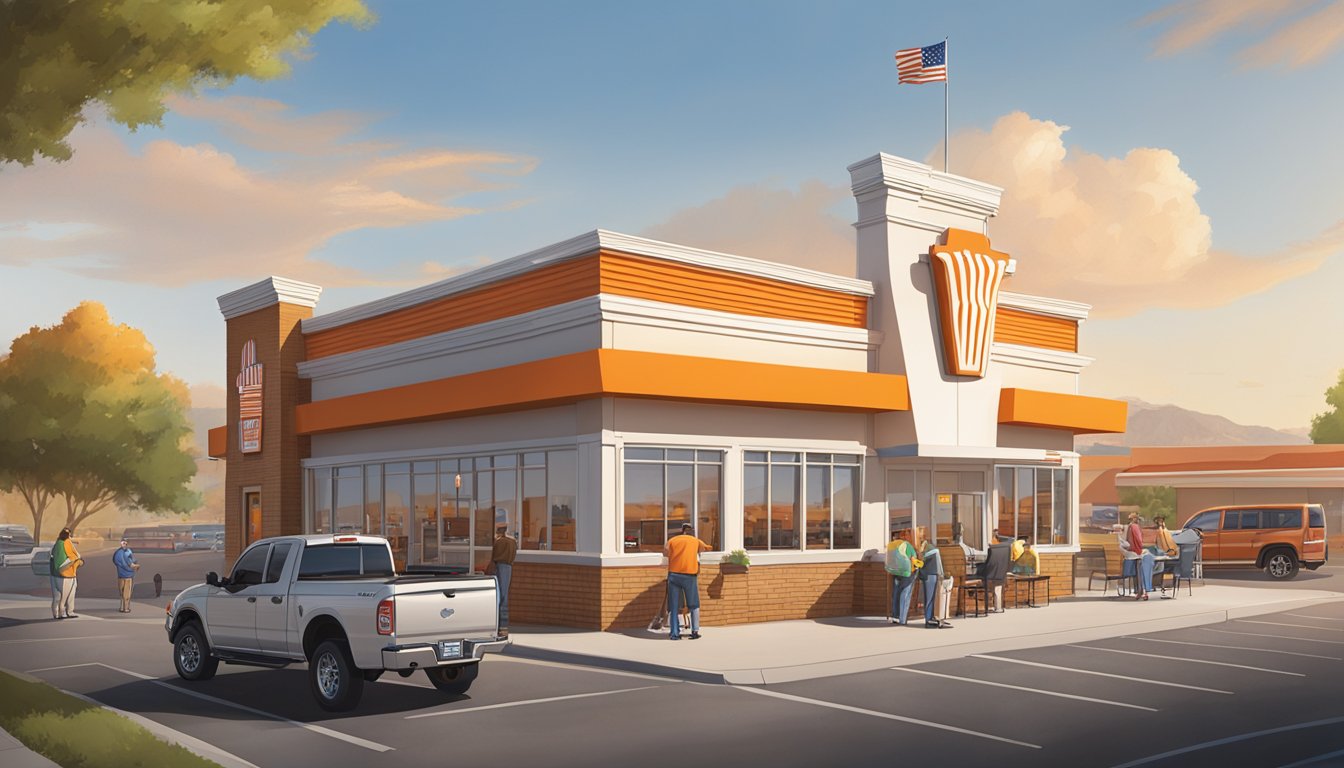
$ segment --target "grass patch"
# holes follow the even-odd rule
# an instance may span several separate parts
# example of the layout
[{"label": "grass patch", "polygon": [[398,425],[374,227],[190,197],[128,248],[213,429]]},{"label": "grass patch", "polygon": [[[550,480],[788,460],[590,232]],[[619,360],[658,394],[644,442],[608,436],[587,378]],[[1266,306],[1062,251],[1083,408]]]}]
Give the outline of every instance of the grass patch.
[{"label": "grass patch", "polygon": [[44,683],[26,681],[0,671],[0,726],[29,748],[66,768],[219,768],[218,764],[205,759],[182,747],[161,740],[139,725],[117,714],[64,693]]}]

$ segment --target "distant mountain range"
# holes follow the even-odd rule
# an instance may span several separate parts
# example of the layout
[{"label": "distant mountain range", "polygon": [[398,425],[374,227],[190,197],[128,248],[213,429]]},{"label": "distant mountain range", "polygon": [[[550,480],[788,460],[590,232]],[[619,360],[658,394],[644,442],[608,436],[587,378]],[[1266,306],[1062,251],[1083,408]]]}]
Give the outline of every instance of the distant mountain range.
[{"label": "distant mountain range", "polygon": [[1280,430],[1262,426],[1240,425],[1224,417],[1196,412],[1172,405],[1155,405],[1136,398],[1121,398],[1129,404],[1127,431],[1123,434],[1083,435],[1075,438],[1075,449],[1084,454],[1105,454],[1126,453],[1129,446],[1294,445],[1309,444],[1308,429]]}]

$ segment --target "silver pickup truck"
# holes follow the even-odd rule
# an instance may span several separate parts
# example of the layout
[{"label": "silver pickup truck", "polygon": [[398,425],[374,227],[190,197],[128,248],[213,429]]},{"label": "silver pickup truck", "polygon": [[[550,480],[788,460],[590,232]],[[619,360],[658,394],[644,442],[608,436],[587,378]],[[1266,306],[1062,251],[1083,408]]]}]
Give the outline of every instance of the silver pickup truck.
[{"label": "silver pickup truck", "polygon": [[464,694],[476,678],[483,654],[500,650],[509,642],[499,636],[495,578],[443,569],[415,569],[399,575],[394,572],[391,549],[384,538],[360,535],[310,535],[267,538],[253,544],[241,554],[228,578],[209,573],[205,583],[179,592],[168,608],[166,624],[178,676],[193,682],[212,678],[220,662],[278,668],[307,661],[311,690],[319,706],[332,712],[356,707],[366,681],[374,681],[386,670],[407,677],[421,669],[437,689],[454,695]]}]

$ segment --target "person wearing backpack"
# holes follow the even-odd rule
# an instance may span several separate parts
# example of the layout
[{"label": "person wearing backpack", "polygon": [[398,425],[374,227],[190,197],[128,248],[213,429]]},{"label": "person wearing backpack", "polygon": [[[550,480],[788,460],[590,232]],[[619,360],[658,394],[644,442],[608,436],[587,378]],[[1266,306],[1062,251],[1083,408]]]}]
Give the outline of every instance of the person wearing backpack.
[{"label": "person wearing backpack", "polygon": [[892,589],[892,597],[889,619],[902,626],[906,625],[913,587],[917,579],[918,568],[922,565],[913,546],[907,538],[907,530],[893,532],[891,541],[887,547],[885,567],[891,577]]},{"label": "person wearing backpack", "polygon": [[74,545],[69,528],[63,528],[60,533],[57,541],[51,550],[50,567],[52,577],[59,583],[59,590],[53,589],[52,611],[54,619],[74,618],[78,616],[74,611],[74,598],[77,586],[76,571],[83,561]]},{"label": "person wearing backpack", "polygon": [[916,545],[922,565],[919,570],[919,579],[923,584],[923,598],[925,602],[925,628],[948,628],[952,626],[947,620],[950,607],[950,599],[953,586],[951,582],[945,575],[939,550],[935,543],[926,537],[926,531],[922,526],[914,529]]}]

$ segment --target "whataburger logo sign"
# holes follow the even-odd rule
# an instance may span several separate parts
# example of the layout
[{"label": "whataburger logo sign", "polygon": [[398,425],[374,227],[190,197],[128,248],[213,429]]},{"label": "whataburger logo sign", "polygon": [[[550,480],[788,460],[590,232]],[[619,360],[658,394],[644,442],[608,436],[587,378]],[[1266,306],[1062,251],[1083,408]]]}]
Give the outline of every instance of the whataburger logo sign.
[{"label": "whataburger logo sign", "polygon": [[235,380],[239,397],[239,448],[242,453],[259,453],[261,449],[263,366],[257,362],[256,340],[248,340],[243,346],[241,356],[241,369]]},{"label": "whataburger logo sign", "polygon": [[987,371],[990,349],[993,339],[998,296],[1003,279],[1015,270],[1015,261],[1006,254],[992,250],[987,236],[964,230],[948,229],[945,234],[945,243],[930,247],[930,261],[939,308],[944,354],[948,371],[952,375],[983,377]]}]

